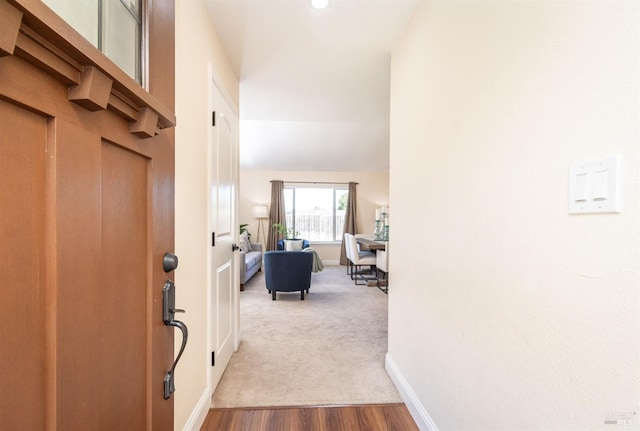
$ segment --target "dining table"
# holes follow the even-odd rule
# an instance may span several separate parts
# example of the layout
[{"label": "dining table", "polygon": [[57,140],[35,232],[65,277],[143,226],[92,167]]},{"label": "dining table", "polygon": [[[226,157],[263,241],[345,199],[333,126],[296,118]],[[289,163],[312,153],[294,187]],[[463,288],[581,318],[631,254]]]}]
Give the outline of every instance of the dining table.
[{"label": "dining table", "polygon": [[356,237],[356,241],[360,246],[361,251],[370,251],[374,252],[378,250],[386,250],[386,241],[378,241],[366,238],[367,237]]}]

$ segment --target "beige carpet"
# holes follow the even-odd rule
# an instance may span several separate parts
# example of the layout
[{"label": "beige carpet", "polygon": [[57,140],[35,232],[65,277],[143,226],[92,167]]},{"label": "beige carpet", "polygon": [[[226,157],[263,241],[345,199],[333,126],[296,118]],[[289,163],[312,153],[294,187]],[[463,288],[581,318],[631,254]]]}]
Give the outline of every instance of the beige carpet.
[{"label": "beige carpet", "polygon": [[241,326],[242,344],[232,358],[213,396],[213,408],[384,403],[403,402],[384,369],[384,356],[387,350],[387,296],[375,287],[355,286],[342,266],[326,266],[323,272],[312,274],[310,294],[301,302],[299,293],[278,293],[277,301],[272,301],[265,288],[263,272],[259,272],[245,286],[245,291],[241,293]]}]

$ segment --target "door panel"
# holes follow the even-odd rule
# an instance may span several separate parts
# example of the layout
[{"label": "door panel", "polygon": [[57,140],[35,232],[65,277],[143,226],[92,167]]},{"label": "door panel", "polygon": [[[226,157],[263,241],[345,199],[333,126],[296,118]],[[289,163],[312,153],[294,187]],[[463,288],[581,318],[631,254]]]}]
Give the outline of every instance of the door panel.
[{"label": "door panel", "polygon": [[[123,414],[113,415],[108,409],[112,429],[144,429],[146,423],[147,399],[146,393],[147,359],[148,328],[146,311],[150,307],[148,290],[151,286],[147,278],[149,257],[147,246],[148,218],[147,209],[148,194],[147,175],[148,159],[123,148],[103,141],[101,147],[101,189],[102,249],[100,287],[100,308],[98,329],[104,336],[100,351],[102,358],[113,356],[120,360],[103,359],[99,361],[102,374],[109,383],[104,389],[111,400],[117,399],[124,405],[131,406]],[[120,384],[127,381],[127,390],[123,392]]]},{"label": "door panel", "polygon": [[217,231],[220,237],[233,237],[232,226],[232,214],[233,204],[232,195],[234,183],[233,180],[234,167],[233,158],[233,147],[232,145],[233,133],[232,125],[229,118],[222,112],[219,113],[219,121],[216,130],[218,145],[218,153],[216,162],[217,184]]},{"label": "door panel", "polygon": [[216,387],[234,351],[237,328],[236,322],[238,310],[238,288],[235,274],[236,270],[233,247],[238,231],[236,219],[237,197],[237,121],[216,85],[212,81],[211,86],[213,106],[217,123],[213,126],[209,148],[210,158],[210,226],[215,235],[215,245],[211,250],[210,303],[209,312],[211,325],[209,347],[215,352],[216,360],[210,374],[210,385],[212,389]]},{"label": "door panel", "polygon": [[[0,129],[0,245],[0,261],[2,265],[2,323],[0,327],[0,339],[2,343],[0,350],[0,381],[2,385],[0,392],[11,395],[0,400],[0,414],[3,429],[44,429],[46,421],[46,320],[46,256],[44,243],[46,202],[45,197],[45,159],[47,139],[47,119],[0,100],[0,119],[13,127]],[[24,404],[30,405],[33,409],[25,409]]]},{"label": "door panel", "polygon": [[[155,292],[160,293],[164,280],[160,275],[153,283],[149,276],[154,262],[148,245],[152,224],[149,204],[154,202],[150,181],[153,177],[149,157],[103,139],[95,133],[58,121],[56,125],[57,238],[57,254],[66,258],[58,260],[57,293],[57,379],[59,390],[56,400],[58,406],[57,423],[59,429],[97,429],[95,424],[100,423],[100,429],[150,429],[152,425],[152,356],[154,345],[159,347],[172,338],[166,330],[162,339],[154,341],[152,337],[154,306],[160,311]],[[167,355],[157,375],[169,369],[171,356]],[[161,405],[170,405],[171,401],[162,401]],[[154,144],[148,143],[150,155]],[[139,141],[134,147],[140,149]]]},{"label": "door panel", "polygon": [[[147,159],[125,149],[103,141],[99,137],[69,126],[59,125],[57,156],[60,163],[58,167],[58,220],[65,224],[65,231],[60,225],[58,246],[61,253],[74,259],[65,259],[58,275],[58,383],[64,394],[58,394],[60,411],[58,424],[61,429],[70,429],[99,423],[107,429],[145,429],[147,405],[147,344],[149,340],[147,322],[148,282],[147,217],[148,184]],[[114,414],[114,400],[131,407]],[[85,202],[78,202],[80,197],[86,198]],[[76,193],[63,193],[72,189]],[[79,185],[78,178],[84,179]]]}]

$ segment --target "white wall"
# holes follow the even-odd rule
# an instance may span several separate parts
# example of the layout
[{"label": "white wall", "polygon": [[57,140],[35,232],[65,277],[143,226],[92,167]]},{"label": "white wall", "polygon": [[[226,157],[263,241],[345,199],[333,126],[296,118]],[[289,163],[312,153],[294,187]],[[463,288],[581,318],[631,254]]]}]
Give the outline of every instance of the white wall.
[{"label": "white wall", "polygon": [[[360,233],[366,233],[373,234],[375,214],[375,208],[389,203],[389,172],[320,172],[281,171],[250,169],[240,169],[239,216],[239,222],[249,224],[248,228],[252,235],[251,240],[257,242],[258,222],[252,215],[252,207],[257,204],[265,204],[269,206],[271,195],[271,180],[282,180],[286,182],[306,181],[346,183],[352,181],[358,182],[357,191],[357,202],[358,208],[357,221]],[[340,256],[340,247],[332,245],[313,245],[323,261],[329,263],[338,264]],[[392,224],[393,209],[390,209],[390,233],[395,228]],[[269,229],[267,220],[263,220],[263,227]]]},{"label": "white wall", "polygon": [[[207,384],[208,355],[206,351],[207,256],[210,234],[207,228],[207,134],[210,118],[208,102],[208,63],[212,65],[214,74],[226,89],[230,97],[237,106],[238,100],[238,82],[231,70],[205,6],[201,0],[178,0],[176,4],[176,111],[178,124],[176,128],[176,241],[176,253],[179,258],[179,267],[176,273],[176,301],[178,307],[187,310],[180,318],[187,324],[189,331],[189,343],[176,371],[175,414],[175,430],[192,429],[195,413],[208,411],[210,402]],[[176,354],[181,339],[176,335]]]},{"label": "white wall", "polygon": [[[638,416],[630,427],[603,425],[609,413],[639,411],[640,251],[639,30],[638,1],[422,1],[392,58],[390,195],[393,217],[389,318],[389,361],[406,381],[405,388],[440,430],[549,430],[638,429]],[[622,213],[602,215],[568,215],[568,168],[571,163],[599,158],[620,153],[622,162]],[[419,421],[429,424],[426,414]]]}]

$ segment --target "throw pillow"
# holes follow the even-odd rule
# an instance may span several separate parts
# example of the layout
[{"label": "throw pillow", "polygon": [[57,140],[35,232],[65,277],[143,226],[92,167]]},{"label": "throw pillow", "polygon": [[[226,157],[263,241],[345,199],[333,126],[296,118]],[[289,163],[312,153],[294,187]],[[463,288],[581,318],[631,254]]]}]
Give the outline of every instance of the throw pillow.
[{"label": "throw pillow", "polygon": [[298,251],[302,250],[303,244],[303,240],[301,239],[299,240],[285,240],[285,250],[288,251]]},{"label": "throw pillow", "polygon": [[252,251],[250,241],[248,237],[248,234],[245,230],[245,232],[241,233],[239,239],[239,244],[240,250],[246,253]]}]

